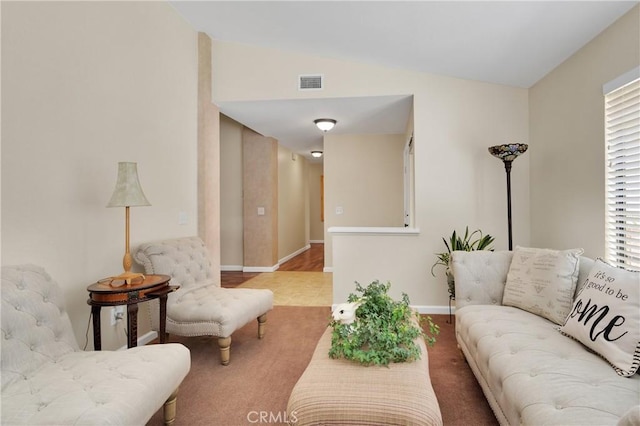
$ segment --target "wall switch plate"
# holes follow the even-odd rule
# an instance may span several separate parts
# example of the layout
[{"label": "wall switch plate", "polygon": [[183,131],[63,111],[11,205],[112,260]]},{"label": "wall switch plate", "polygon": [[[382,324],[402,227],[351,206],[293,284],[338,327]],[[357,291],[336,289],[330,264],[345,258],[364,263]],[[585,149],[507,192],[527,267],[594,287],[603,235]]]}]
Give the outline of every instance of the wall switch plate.
[{"label": "wall switch plate", "polygon": [[257,209],[257,213],[260,217],[261,216],[265,215],[265,208],[263,207],[258,207]]},{"label": "wall switch plate", "polygon": [[124,319],[125,311],[125,306],[116,306],[112,308],[111,313],[111,326],[116,325],[117,321],[122,320]]}]

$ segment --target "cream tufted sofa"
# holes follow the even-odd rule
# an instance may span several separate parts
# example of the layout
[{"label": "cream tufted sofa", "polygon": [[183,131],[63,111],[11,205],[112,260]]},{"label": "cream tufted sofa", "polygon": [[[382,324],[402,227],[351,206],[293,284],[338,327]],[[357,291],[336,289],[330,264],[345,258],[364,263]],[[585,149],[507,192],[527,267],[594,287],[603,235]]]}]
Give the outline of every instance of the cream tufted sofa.
[{"label": "cream tufted sofa", "polygon": [[34,425],[39,424],[62,425],[143,425],[164,405],[165,422],[170,425],[174,420],[177,388],[190,370],[190,352],[181,344],[151,345],[120,351],[82,351],[78,347],[64,303],[62,290],[41,267],[30,265],[2,267],[2,310],[1,375],[2,383],[1,406],[1,424],[6,425]]},{"label": "cream tufted sofa", "polygon": [[[456,251],[451,258],[456,290],[456,338],[488,401],[501,425],[640,425],[640,374],[629,378],[618,376],[612,367],[602,358],[586,349],[582,344],[563,335],[556,329],[557,325],[546,319],[514,307],[500,306],[513,252],[505,251],[493,252],[487,251],[461,252]],[[593,265],[593,260],[581,256],[577,293]]]},{"label": "cream tufted sofa", "polygon": [[[231,334],[254,319],[258,320],[258,337],[263,338],[267,312],[273,308],[273,291],[262,289],[234,289],[220,287],[219,278],[213,276],[209,255],[203,242],[199,237],[186,237],[143,244],[138,247],[133,258],[143,266],[147,274],[162,274],[171,276],[171,284],[180,286],[179,290],[169,295],[167,301],[166,332],[184,336],[217,336],[222,365],[228,365],[230,356]],[[153,300],[150,304],[152,313],[151,317],[153,330],[159,330],[158,317],[159,302]]]}]

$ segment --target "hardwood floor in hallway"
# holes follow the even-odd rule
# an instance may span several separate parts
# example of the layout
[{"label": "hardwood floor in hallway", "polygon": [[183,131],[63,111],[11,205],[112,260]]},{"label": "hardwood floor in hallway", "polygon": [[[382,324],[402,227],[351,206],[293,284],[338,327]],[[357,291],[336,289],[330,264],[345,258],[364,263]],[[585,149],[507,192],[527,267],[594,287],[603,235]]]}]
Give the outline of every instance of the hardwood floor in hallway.
[{"label": "hardwood floor in hallway", "polygon": [[[309,249],[280,265],[278,271],[289,271],[322,272],[324,267],[324,243],[311,243]],[[260,273],[250,273],[239,271],[221,271],[221,287],[235,287],[245,282],[250,279],[260,275]]]},{"label": "hardwood floor in hallway", "polygon": [[324,264],[324,243],[311,243],[309,249],[287,261],[280,265],[278,271],[293,271],[316,272],[323,272]]}]

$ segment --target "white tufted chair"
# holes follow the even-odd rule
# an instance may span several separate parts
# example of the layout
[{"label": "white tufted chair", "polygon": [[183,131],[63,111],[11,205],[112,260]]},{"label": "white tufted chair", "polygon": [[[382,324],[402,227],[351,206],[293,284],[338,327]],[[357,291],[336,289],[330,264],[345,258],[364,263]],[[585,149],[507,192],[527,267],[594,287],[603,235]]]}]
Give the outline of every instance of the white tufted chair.
[{"label": "white tufted chair", "polygon": [[[271,290],[224,288],[220,287],[219,277],[214,277],[208,252],[202,240],[198,237],[187,237],[142,244],[135,250],[134,259],[143,266],[147,274],[162,274],[171,276],[171,285],[181,285],[179,290],[169,295],[167,301],[166,332],[184,336],[217,336],[222,365],[228,365],[230,357],[231,334],[257,317],[258,324],[258,337],[263,338],[267,312],[273,308],[273,294]],[[150,302],[152,328],[159,331],[159,304],[155,300]]]},{"label": "white tufted chair", "polygon": [[82,351],[78,347],[64,303],[62,290],[41,267],[30,265],[2,267],[2,314],[1,376],[2,380],[1,409],[1,424],[6,425],[34,425],[39,424],[62,425],[143,425],[164,405],[165,424],[171,424],[174,420],[177,388],[190,370],[190,352],[181,344],[150,345],[119,351]]}]

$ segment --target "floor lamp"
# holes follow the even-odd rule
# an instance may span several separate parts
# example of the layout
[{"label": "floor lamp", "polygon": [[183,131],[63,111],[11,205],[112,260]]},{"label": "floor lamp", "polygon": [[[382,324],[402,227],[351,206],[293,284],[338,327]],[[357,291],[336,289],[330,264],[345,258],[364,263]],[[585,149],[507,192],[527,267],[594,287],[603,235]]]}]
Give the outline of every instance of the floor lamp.
[{"label": "floor lamp", "polygon": [[528,144],[515,143],[511,144],[505,144],[493,146],[488,148],[490,153],[497,158],[501,159],[504,163],[507,179],[507,204],[508,226],[508,249],[512,251],[512,225],[511,202],[511,181],[510,176],[512,163],[517,157],[526,152],[528,148]]},{"label": "floor lamp", "polygon": [[131,206],[150,206],[149,202],[146,198],[140,185],[137,172],[137,163],[129,162],[118,162],[118,175],[115,189],[107,207],[125,207],[125,252],[123,260],[124,273],[111,278],[110,284],[115,287],[119,286],[123,284],[130,285],[133,279],[138,278],[144,279],[144,274],[131,272],[132,262],[132,258],[130,253],[129,234],[129,211]]}]

